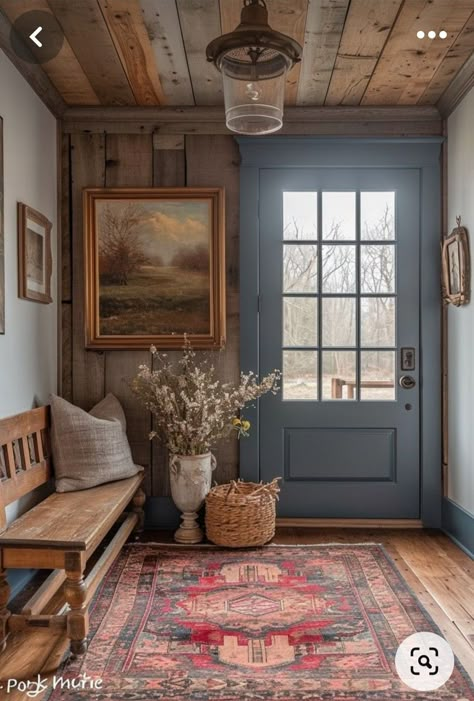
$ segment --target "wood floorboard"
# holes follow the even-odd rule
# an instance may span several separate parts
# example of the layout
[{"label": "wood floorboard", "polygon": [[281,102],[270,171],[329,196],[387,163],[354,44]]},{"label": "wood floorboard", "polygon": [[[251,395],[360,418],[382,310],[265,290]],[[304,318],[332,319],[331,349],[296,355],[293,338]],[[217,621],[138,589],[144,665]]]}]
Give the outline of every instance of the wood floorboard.
[{"label": "wood floorboard", "polygon": [[[441,532],[428,530],[316,528],[279,528],[274,543],[289,545],[327,543],[348,543],[379,542],[383,543],[396,565],[425,608],[438,625],[469,674],[474,675],[474,569],[472,560]],[[54,674],[66,650],[67,642],[62,634],[53,636],[46,631],[35,631],[27,635],[17,634],[9,638],[6,651],[0,654],[0,684],[9,678],[26,679],[33,678],[39,673],[45,676]],[[150,531],[141,538],[146,542],[173,543],[172,534],[168,532]],[[0,689],[0,700],[16,701],[27,698],[24,694],[16,693],[7,694]],[[50,605],[51,609],[61,604],[59,596]]]}]

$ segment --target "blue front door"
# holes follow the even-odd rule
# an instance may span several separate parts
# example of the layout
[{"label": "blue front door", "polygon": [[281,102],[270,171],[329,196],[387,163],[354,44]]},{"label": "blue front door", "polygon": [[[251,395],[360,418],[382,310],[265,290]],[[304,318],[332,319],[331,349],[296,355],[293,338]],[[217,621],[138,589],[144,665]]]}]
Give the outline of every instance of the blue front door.
[{"label": "blue front door", "polygon": [[260,170],[259,234],[259,372],[282,368],[282,388],[280,394],[263,398],[260,403],[260,477],[264,480],[282,476],[279,516],[369,518],[418,518],[420,514],[420,385],[421,381],[420,314],[420,171],[415,169],[351,168],[262,169]]}]

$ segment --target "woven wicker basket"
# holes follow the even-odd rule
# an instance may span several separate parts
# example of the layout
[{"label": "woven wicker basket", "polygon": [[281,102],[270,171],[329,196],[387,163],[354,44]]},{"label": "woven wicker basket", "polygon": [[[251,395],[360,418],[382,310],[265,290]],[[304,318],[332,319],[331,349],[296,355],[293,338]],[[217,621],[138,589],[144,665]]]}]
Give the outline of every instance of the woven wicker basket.
[{"label": "woven wicker basket", "polygon": [[230,547],[249,547],[263,545],[272,539],[275,533],[275,503],[278,498],[278,477],[268,484],[234,481],[229,484],[219,485],[213,488],[206,497],[206,512],[205,521],[207,538],[215,544]]}]

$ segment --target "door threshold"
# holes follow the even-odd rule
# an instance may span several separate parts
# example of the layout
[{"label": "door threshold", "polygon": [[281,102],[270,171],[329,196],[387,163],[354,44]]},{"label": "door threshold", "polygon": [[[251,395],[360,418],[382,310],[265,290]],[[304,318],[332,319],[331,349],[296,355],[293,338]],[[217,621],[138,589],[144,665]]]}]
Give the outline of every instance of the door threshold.
[{"label": "door threshold", "polygon": [[423,522],[419,519],[381,519],[339,518],[283,518],[276,518],[276,527],[311,527],[326,528],[330,527],[345,528],[378,528],[376,529],[389,528],[414,529],[423,528]]}]

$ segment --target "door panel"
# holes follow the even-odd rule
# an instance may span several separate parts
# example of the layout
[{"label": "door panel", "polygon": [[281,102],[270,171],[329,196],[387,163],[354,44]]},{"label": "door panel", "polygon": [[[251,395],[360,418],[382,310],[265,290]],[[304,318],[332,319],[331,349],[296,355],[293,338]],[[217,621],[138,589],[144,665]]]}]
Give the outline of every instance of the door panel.
[{"label": "door panel", "polygon": [[[351,480],[356,473],[359,480],[383,481],[393,481],[395,474],[395,429],[323,428],[285,429],[285,480],[321,480],[326,481]],[[363,465],[358,462],[360,453],[365,453]],[[371,445],[370,453],[366,454],[367,443]]]},{"label": "door panel", "polygon": [[278,474],[283,478],[279,510],[280,516],[376,518],[419,518],[419,366],[409,373],[416,383],[412,388],[400,387],[402,347],[414,348],[417,362],[419,354],[419,174],[417,170],[355,169],[332,169],[262,170],[260,184],[260,303],[259,326],[261,373],[282,367],[282,391],[276,396],[265,396],[260,403],[260,475],[265,481]]}]

